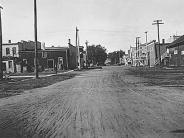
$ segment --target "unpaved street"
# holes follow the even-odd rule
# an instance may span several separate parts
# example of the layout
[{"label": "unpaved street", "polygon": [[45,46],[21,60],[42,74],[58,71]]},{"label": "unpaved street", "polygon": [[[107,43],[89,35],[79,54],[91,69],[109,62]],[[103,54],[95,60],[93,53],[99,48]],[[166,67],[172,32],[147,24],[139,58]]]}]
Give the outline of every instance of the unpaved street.
[{"label": "unpaved street", "polygon": [[36,89],[28,91],[24,94],[8,98],[0,99],[0,138],[19,138],[23,137],[44,138],[184,138],[184,91],[179,89],[159,87],[160,86],[147,86],[144,79],[125,74],[125,67],[121,66],[115,66],[113,67],[105,67],[100,70],[93,70],[82,72],[80,75],[68,80],[57,83],[48,87]]}]

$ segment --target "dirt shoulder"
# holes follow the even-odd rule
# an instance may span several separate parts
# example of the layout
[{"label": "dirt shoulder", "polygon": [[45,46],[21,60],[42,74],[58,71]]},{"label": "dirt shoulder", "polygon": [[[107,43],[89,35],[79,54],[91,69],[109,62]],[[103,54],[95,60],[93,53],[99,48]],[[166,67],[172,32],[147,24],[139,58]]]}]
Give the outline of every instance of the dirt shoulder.
[{"label": "dirt shoulder", "polygon": [[180,89],[184,88],[184,69],[182,68],[152,68],[136,67],[132,67],[127,69],[127,74],[137,76],[135,77],[140,77],[144,78],[144,84],[150,86],[156,86],[169,87],[182,88]]},{"label": "dirt shoulder", "polygon": [[53,76],[42,77],[38,79],[22,77],[20,78],[13,78],[6,80],[0,81],[0,98],[8,97],[11,96],[18,95],[22,93],[26,90],[30,90],[31,89],[45,87],[61,81],[63,81],[72,78],[78,74],[77,72],[71,72],[69,73],[53,75]]}]

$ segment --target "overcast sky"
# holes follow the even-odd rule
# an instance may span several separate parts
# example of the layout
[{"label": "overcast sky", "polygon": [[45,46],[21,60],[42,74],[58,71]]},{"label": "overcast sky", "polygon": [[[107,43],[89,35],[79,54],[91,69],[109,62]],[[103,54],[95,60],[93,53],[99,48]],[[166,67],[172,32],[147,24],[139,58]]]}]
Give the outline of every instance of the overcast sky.
[{"label": "overcast sky", "polygon": [[[184,0],[37,0],[38,16],[38,40],[46,43],[46,47],[52,45],[59,46],[67,46],[69,37],[74,45],[75,43],[75,27],[79,27],[80,40],[80,44],[84,45],[86,40],[88,40],[90,44],[101,44],[107,48],[108,52],[121,49],[126,50],[131,46],[135,46],[135,37],[140,36],[143,44],[145,41],[145,31],[148,31],[148,40],[157,39],[157,30],[156,26],[152,25],[153,20],[162,19],[164,23],[160,29],[160,37],[166,39],[173,35],[184,35],[184,19],[183,15],[184,11],[183,4],[184,6]],[[9,40],[16,42],[22,40],[34,40],[33,22],[33,0],[0,0],[0,3],[3,8],[2,13],[3,35],[3,42],[5,43]]]}]

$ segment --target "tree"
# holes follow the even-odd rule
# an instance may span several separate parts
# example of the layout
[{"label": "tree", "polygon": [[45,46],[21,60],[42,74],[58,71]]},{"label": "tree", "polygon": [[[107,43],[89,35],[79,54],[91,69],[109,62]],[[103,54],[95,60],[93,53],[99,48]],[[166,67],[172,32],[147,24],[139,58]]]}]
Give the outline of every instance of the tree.
[{"label": "tree", "polygon": [[104,65],[105,61],[107,58],[106,48],[101,46],[102,45],[95,45],[97,46],[93,45],[92,46],[88,46],[87,50],[88,58],[88,63],[92,63],[94,65]]},{"label": "tree", "polygon": [[120,51],[116,51],[109,53],[108,52],[108,57],[111,61],[111,64],[115,64],[120,63],[120,58],[122,58],[125,54],[125,52],[121,50]]}]

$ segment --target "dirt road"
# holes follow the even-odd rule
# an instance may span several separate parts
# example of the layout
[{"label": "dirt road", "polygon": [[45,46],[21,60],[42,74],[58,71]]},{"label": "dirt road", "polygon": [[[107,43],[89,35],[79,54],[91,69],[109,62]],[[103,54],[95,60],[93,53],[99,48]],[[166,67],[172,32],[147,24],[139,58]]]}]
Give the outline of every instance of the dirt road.
[{"label": "dirt road", "polygon": [[165,88],[157,86],[146,86],[144,79],[124,74],[126,67],[118,66],[116,67],[105,67],[101,70],[93,70],[84,72],[72,79],[57,83],[51,86],[32,90],[24,93],[26,94],[3,99],[0,100],[0,138],[19,138],[23,137],[44,138],[184,138],[184,91],[170,88]]}]

